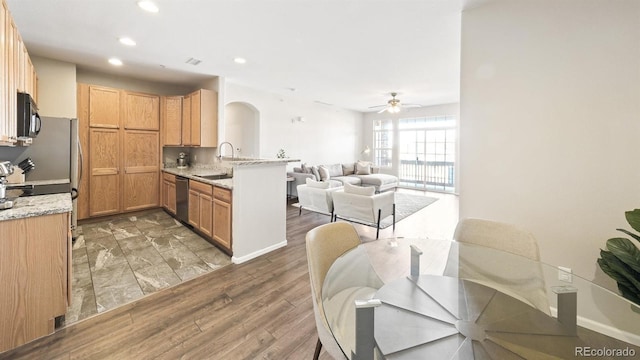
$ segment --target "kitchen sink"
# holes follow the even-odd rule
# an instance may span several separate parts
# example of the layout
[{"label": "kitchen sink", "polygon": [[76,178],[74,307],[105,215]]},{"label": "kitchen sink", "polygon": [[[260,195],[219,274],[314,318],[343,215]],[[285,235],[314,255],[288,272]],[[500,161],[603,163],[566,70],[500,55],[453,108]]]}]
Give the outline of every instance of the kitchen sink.
[{"label": "kitchen sink", "polygon": [[227,179],[231,179],[232,177],[232,175],[226,174],[217,174],[215,175],[196,175],[194,176],[199,177],[205,179],[212,180]]}]

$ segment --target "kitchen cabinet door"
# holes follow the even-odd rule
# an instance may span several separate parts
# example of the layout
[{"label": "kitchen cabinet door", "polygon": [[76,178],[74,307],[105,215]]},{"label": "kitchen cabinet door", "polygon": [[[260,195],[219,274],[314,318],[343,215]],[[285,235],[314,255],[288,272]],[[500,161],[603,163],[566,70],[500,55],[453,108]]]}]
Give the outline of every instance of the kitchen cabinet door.
[{"label": "kitchen cabinet door", "polygon": [[100,86],[90,85],[89,88],[89,121],[90,127],[115,128],[120,128],[120,97],[119,90]]},{"label": "kitchen cabinet door", "polygon": [[7,54],[6,29],[6,19],[8,16],[8,11],[4,0],[0,4],[0,78],[3,80],[0,80],[0,144],[9,144],[9,129],[8,98],[8,88],[9,88],[7,72],[8,64]]},{"label": "kitchen cabinet door", "polygon": [[162,141],[164,146],[177,146],[182,145],[182,102],[183,100],[181,96],[173,96],[171,97],[162,97],[161,102],[162,133]]},{"label": "kitchen cabinet door", "polygon": [[201,145],[201,91],[196,91],[190,95],[191,100],[190,103],[191,108],[190,117],[190,136],[189,143],[190,145],[199,146]]},{"label": "kitchen cabinet door", "polygon": [[90,216],[98,216],[118,213],[120,209],[120,174],[119,163],[120,159],[119,142],[119,133],[117,129],[112,129],[92,128],[89,135],[90,147],[89,153],[90,159],[89,184],[90,192],[89,197],[90,201],[89,208],[89,212]]},{"label": "kitchen cabinet door", "polygon": [[200,194],[198,191],[190,189],[188,197],[188,223],[197,229],[200,225],[200,203],[199,198]]},{"label": "kitchen cabinet door", "polygon": [[183,97],[182,110],[182,122],[181,126],[182,128],[181,137],[181,141],[182,145],[193,145],[191,142],[191,105],[192,95],[187,95]]},{"label": "kitchen cabinet door", "polygon": [[213,202],[213,239],[230,253],[232,252],[232,195],[231,190],[218,187],[214,187],[213,192],[214,199]]},{"label": "kitchen cabinet door", "polygon": [[124,128],[127,130],[160,130],[160,107],[159,109],[160,100],[159,96],[147,94],[124,91]]},{"label": "kitchen cabinet door", "polygon": [[69,213],[61,213],[9,220],[0,222],[0,232],[2,236],[2,250],[0,254],[0,280],[5,292],[0,298],[0,353],[21,345],[54,332],[54,318],[65,314],[69,305],[71,263],[70,254],[71,246]]},{"label": "kitchen cabinet door", "polygon": [[211,238],[213,235],[213,199],[210,195],[201,193],[199,197],[200,216],[199,223],[199,230],[206,236]]},{"label": "kitchen cabinet door", "polygon": [[155,131],[131,130],[124,131],[123,149],[124,167],[123,183],[124,187],[123,210],[126,211],[137,210],[159,206],[160,183],[159,154],[159,133]]},{"label": "kitchen cabinet door", "polygon": [[163,180],[162,201],[162,205],[166,210],[172,214],[176,215],[176,184],[175,175],[166,173],[163,173]]}]

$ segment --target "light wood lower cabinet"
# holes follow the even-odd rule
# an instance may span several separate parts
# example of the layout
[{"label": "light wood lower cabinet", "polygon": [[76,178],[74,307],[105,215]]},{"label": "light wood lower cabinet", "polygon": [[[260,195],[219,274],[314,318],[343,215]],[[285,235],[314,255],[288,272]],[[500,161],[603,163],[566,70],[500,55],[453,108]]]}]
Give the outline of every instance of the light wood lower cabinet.
[{"label": "light wood lower cabinet", "polygon": [[213,229],[213,200],[212,196],[213,192],[213,186],[211,185],[192,180],[189,180],[189,224],[206,236],[211,238]]},{"label": "light wood lower cabinet", "polygon": [[170,213],[174,215],[176,214],[176,182],[175,175],[166,173],[163,173],[162,196],[162,206]]},{"label": "light wood lower cabinet", "polygon": [[232,251],[232,197],[231,190],[218,187],[214,187],[213,214],[213,240],[230,252]]},{"label": "light wood lower cabinet", "polygon": [[[231,190],[193,180],[189,180],[189,210],[188,223],[198,232],[230,254],[232,253],[232,235],[231,230],[232,212]],[[170,195],[168,192],[173,191],[173,195],[175,200],[175,183],[171,189],[169,181],[164,179],[167,203]],[[168,208],[169,204],[164,207]]]},{"label": "light wood lower cabinet", "polygon": [[3,289],[3,296],[0,296],[0,353],[54,332],[55,318],[65,314],[70,303],[71,283],[71,255],[70,214],[62,213],[11,220],[0,221],[0,248],[0,283]]}]

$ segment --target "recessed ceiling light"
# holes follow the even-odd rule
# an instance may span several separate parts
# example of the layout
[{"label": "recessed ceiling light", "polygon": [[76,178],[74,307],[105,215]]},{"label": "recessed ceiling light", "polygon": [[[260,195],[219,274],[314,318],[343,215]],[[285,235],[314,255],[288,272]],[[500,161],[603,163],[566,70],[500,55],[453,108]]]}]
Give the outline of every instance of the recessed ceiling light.
[{"label": "recessed ceiling light", "polygon": [[139,7],[146,11],[156,13],[160,10],[159,9],[152,1],[148,1],[146,0],[144,1],[138,1],[138,3],[137,3]]},{"label": "recessed ceiling light", "polygon": [[234,57],[234,62],[238,64],[244,64],[246,63],[246,59],[241,57],[236,57],[235,59]]},{"label": "recessed ceiling light", "polygon": [[111,58],[107,61],[112,65],[116,66],[120,66],[124,64],[123,63],[120,59],[116,58]]},{"label": "recessed ceiling light", "polygon": [[119,42],[124,45],[129,46],[135,46],[136,44],[136,42],[132,39],[128,37],[121,37],[120,39],[119,37]]}]

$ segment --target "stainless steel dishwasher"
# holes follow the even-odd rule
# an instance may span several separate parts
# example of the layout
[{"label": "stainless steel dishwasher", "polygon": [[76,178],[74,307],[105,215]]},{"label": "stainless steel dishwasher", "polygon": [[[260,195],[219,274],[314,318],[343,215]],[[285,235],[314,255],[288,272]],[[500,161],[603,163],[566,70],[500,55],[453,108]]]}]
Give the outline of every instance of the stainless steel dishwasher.
[{"label": "stainless steel dishwasher", "polygon": [[188,190],[189,192],[188,178],[176,176],[176,214],[178,219],[188,224]]}]

